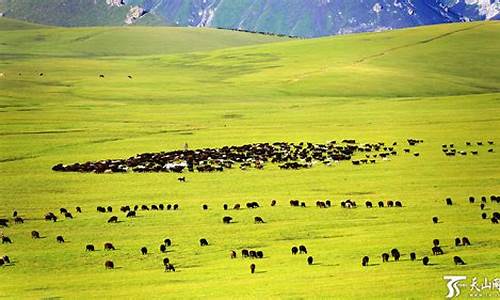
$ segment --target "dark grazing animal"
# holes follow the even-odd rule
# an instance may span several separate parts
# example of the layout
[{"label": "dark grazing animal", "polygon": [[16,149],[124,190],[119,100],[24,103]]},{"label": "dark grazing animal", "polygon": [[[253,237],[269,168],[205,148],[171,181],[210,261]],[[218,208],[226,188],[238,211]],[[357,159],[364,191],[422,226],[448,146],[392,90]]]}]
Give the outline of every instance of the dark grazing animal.
[{"label": "dark grazing animal", "polygon": [[313,257],[311,256],[310,255],[307,259],[308,264],[311,265],[313,264]]},{"label": "dark grazing animal", "polygon": [[394,202],[389,200],[388,202],[387,200],[387,207],[393,207],[394,206]]},{"label": "dark grazing animal", "polygon": [[14,210],[13,215],[14,218],[18,216],[18,212],[16,210],[15,212]]},{"label": "dark grazing animal", "polygon": [[367,266],[369,262],[369,258],[368,256],[364,256],[362,259],[362,266]]},{"label": "dark grazing animal", "polygon": [[86,246],[86,251],[95,251],[95,249],[94,245],[90,244],[89,244],[87,245]]},{"label": "dark grazing animal", "polygon": [[60,243],[64,243],[65,241],[63,237],[64,236],[57,236],[56,239],[57,242]]},{"label": "dark grazing animal", "polygon": [[224,218],[223,216],[223,222],[224,224],[228,224],[231,223],[232,219],[233,218],[229,216],[225,216]]},{"label": "dark grazing animal", "polygon": [[164,244],[168,247],[170,247],[172,243],[170,239],[168,238],[167,237],[164,241]]},{"label": "dark grazing animal", "polygon": [[486,219],[487,217],[487,213],[483,213],[481,214],[482,218],[482,219]]},{"label": "dark grazing animal", "polygon": [[82,213],[81,207],[76,207],[76,212],[78,213]]},{"label": "dark grazing animal", "polygon": [[262,259],[264,256],[263,251],[256,251],[256,258]]},{"label": "dark grazing animal", "polygon": [[69,212],[67,212],[64,214],[66,219],[73,219],[73,217],[71,213]]},{"label": "dark grazing animal", "polygon": [[433,255],[443,255],[444,253],[442,249],[440,249],[442,248],[438,246],[434,246],[432,249]]},{"label": "dark grazing animal", "polygon": [[250,250],[249,253],[250,258],[257,258],[257,254],[255,250]]},{"label": "dark grazing animal", "polygon": [[261,217],[257,216],[254,218],[254,222],[257,224],[258,223],[265,223],[263,219]]},{"label": "dark grazing animal", "polygon": [[470,246],[471,244],[469,239],[467,238],[469,237],[463,237],[462,240],[462,245],[465,246]]},{"label": "dark grazing animal", "polygon": [[491,221],[493,224],[498,224],[498,219],[494,217],[493,218],[492,216]]},{"label": "dark grazing animal", "polygon": [[240,252],[242,252],[242,257],[244,258],[249,257],[249,251],[246,249],[244,249]]},{"label": "dark grazing animal", "polygon": [[175,268],[173,264],[167,263],[165,266],[165,272],[171,272],[169,271],[175,272]]},{"label": "dark grazing animal", "polygon": [[235,259],[237,256],[237,254],[233,249],[230,254],[230,258],[233,259]]},{"label": "dark grazing animal", "polygon": [[306,207],[306,203],[305,202],[301,202],[300,205],[302,207]]},{"label": "dark grazing animal", "polygon": [[327,207],[331,207],[331,201],[330,200],[326,200],[325,203]]},{"label": "dark grazing animal", "polygon": [[475,198],[471,196],[469,197],[469,201],[472,205],[475,201]]},{"label": "dark grazing animal", "polygon": [[118,218],[117,216],[113,216],[106,222],[111,223],[116,223],[118,222]]},{"label": "dark grazing animal", "polygon": [[205,238],[201,238],[199,242],[200,242],[200,246],[207,246],[209,245],[207,240]]},{"label": "dark grazing animal", "polygon": [[296,255],[298,252],[298,248],[295,246],[294,245],[291,249],[292,255]]},{"label": "dark grazing animal", "polygon": [[423,265],[427,266],[429,263],[429,259],[426,255],[425,257],[423,257],[422,261]]},{"label": "dark grazing animal", "polygon": [[[179,207],[179,205],[178,204],[174,204],[173,206],[173,210],[177,210]],[[172,267],[173,267],[173,266],[172,265]]]},{"label": "dark grazing animal", "polygon": [[0,267],[4,265],[5,263],[3,259],[1,257],[0,259]]},{"label": "dark grazing animal", "polygon": [[8,224],[8,220],[6,219],[0,219],[0,226],[3,227],[9,227]]},{"label": "dark grazing animal", "polygon": [[208,205],[207,204],[203,204],[202,209],[204,210],[208,210]]},{"label": "dark grazing animal", "polygon": [[115,248],[112,243],[105,243],[104,245],[104,249],[107,250],[115,250]]},{"label": "dark grazing animal", "polygon": [[149,207],[146,205],[142,205],[141,208],[141,210],[149,210]]},{"label": "dark grazing animal", "polygon": [[228,210],[228,204],[224,204],[223,207],[224,210]]},{"label": "dark grazing animal", "polygon": [[169,264],[169,258],[165,257],[163,260],[164,267],[165,266],[168,264]]},{"label": "dark grazing animal", "polygon": [[67,213],[68,212],[66,208],[60,208],[60,213],[63,214]]},{"label": "dark grazing animal", "polygon": [[272,200],[271,202],[271,206],[275,206],[277,204],[276,200]]},{"label": "dark grazing animal", "polygon": [[400,201],[396,201],[395,203],[395,207],[402,207],[402,203]]},{"label": "dark grazing animal", "polygon": [[452,201],[452,199],[450,198],[446,198],[446,204],[450,206],[453,204]]},{"label": "dark grazing animal", "polygon": [[461,239],[457,237],[456,239],[455,237],[455,246],[461,246]]},{"label": "dark grazing animal", "polygon": [[132,217],[136,217],[136,211],[128,211],[126,217],[128,218]]},{"label": "dark grazing animal", "polygon": [[440,242],[438,239],[434,239],[433,241],[433,245],[435,246],[439,246]]},{"label": "dark grazing animal", "polygon": [[105,264],[105,269],[114,269],[114,263],[111,261],[106,261]]},{"label": "dark grazing animal", "polygon": [[154,210],[158,210],[158,206],[153,204],[152,206],[151,204],[151,209]]},{"label": "dark grazing animal", "polygon": [[372,208],[372,203],[370,201],[366,201],[365,204],[367,208]]},{"label": "dark grazing animal", "polygon": [[484,210],[485,206],[485,204],[483,203],[480,204],[480,209],[483,210]]},{"label": "dark grazing animal", "polygon": [[299,254],[307,254],[307,249],[304,245],[300,245],[299,248]]},{"label": "dark grazing animal", "polygon": [[106,212],[106,209],[103,207],[99,206],[95,209],[99,212],[104,213]]},{"label": "dark grazing animal", "polygon": [[233,208],[235,210],[239,210],[241,206],[239,205],[241,204],[235,204]]},{"label": "dark grazing animal", "polygon": [[462,259],[462,258],[458,256],[454,256],[453,260],[456,266],[457,265],[465,265],[465,263]]},{"label": "dark grazing animal", "polygon": [[390,257],[388,253],[384,253],[380,256],[382,256],[382,260],[383,262],[387,262],[389,261],[389,257]]},{"label": "dark grazing animal", "polygon": [[20,224],[24,223],[24,219],[20,217],[15,217],[14,221],[16,224]]},{"label": "dark grazing animal", "polygon": [[161,244],[160,247],[160,252],[165,253],[166,251],[166,245],[165,244]]},{"label": "dark grazing animal", "polygon": [[143,247],[139,250],[141,250],[141,254],[143,255],[147,255],[148,251],[146,247]]},{"label": "dark grazing animal", "polygon": [[255,273],[255,268],[256,268],[255,264],[251,264],[250,267],[251,272],[252,274]]},{"label": "dark grazing animal", "polygon": [[11,244],[12,242],[12,241],[9,237],[5,236],[2,236],[2,244],[7,244],[7,243]]},{"label": "dark grazing animal", "polygon": [[439,220],[438,217],[436,217],[436,216],[432,218],[434,224],[437,224]]},{"label": "dark grazing animal", "polygon": [[186,182],[186,178],[184,177],[179,177],[178,180],[180,182]]},{"label": "dark grazing animal", "polygon": [[2,258],[5,264],[10,264],[11,262],[9,257],[7,256],[3,256]]},{"label": "dark grazing animal", "polygon": [[32,231],[31,234],[32,239],[39,239],[40,237],[40,235],[38,231]]},{"label": "dark grazing animal", "polygon": [[411,251],[410,256],[411,261],[415,261],[416,259],[416,253],[412,252]]},{"label": "dark grazing animal", "polygon": [[401,256],[399,251],[397,251],[399,250],[395,248],[391,250],[391,254],[393,257],[395,261],[399,261],[400,257]]},{"label": "dark grazing animal", "polygon": [[299,200],[290,200],[290,205],[293,207],[298,207],[299,205]]},{"label": "dark grazing animal", "polygon": [[379,208],[383,208],[384,206],[384,202],[383,201],[379,201],[378,204]]},{"label": "dark grazing animal", "polygon": [[99,78],[104,78],[104,76],[105,75],[101,74],[100,73]]},{"label": "dark grazing animal", "polygon": [[160,210],[164,210],[164,208],[165,208],[163,204],[159,204],[158,206]]}]

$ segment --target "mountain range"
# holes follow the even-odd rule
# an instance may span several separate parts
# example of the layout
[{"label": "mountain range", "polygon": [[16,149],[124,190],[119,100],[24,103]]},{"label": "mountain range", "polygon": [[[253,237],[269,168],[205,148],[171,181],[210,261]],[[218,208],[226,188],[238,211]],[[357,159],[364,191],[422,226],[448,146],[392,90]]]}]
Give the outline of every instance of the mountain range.
[{"label": "mountain range", "polygon": [[152,25],[188,26],[195,27],[212,27],[278,34],[302,37],[314,37],[361,32],[378,31],[432,24],[500,19],[500,0],[42,0],[0,0],[0,15],[43,24],[65,26]]}]

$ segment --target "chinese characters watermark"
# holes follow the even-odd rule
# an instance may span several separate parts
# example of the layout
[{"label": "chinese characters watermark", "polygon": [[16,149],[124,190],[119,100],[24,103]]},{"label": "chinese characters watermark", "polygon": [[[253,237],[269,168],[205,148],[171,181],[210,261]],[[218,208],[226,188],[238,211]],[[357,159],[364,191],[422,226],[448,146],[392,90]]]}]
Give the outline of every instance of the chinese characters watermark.
[{"label": "chinese characters watermark", "polygon": [[484,279],[479,282],[478,277],[474,277],[468,282],[466,276],[444,276],[443,279],[448,281],[447,283],[448,293],[445,297],[450,298],[458,297],[463,291],[464,295],[466,292],[471,297],[500,297],[500,278],[495,278],[490,280],[486,277],[482,278]]}]

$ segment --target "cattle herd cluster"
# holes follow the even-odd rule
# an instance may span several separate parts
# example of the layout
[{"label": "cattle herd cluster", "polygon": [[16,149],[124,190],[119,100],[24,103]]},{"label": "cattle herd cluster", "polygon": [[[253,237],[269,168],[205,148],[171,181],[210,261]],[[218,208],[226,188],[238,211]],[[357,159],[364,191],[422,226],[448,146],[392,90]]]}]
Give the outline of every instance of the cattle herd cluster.
[{"label": "cattle herd cluster", "polygon": [[[121,206],[119,210],[128,217],[135,217],[139,211],[146,213],[149,211],[174,210],[179,210],[179,204],[163,204],[141,205],[138,204],[134,205],[127,205]],[[260,259],[264,258],[264,252],[260,250],[241,249],[241,258]],[[402,255],[397,248],[393,248],[390,253],[381,253],[382,262],[389,262],[391,255],[395,262],[399,261]],[[453,244],[455,247],[466,246],[472,246],[468,237],[455,237]],[[389,201],[378,201],[378,207],[403,207],[402,202],[398,201],[388,200]],[[172,247],[172,239],[166,238],[159,244],[159,251],[162,253],[167,253],[169,248]],[[439,239],[433,239],[432,255],[444,255]],[[291,246],[291,255],[304,254],[309,254],[305,245]],[[339,207],[351,209],[357,208],[356,202],[352,200],[349,199],[339,202]],[[114,210],[112,206],[97,206],[96,211],[103,214],[112,214]],[[175,272],[175,268],[168,257],[163,258],[163,266],[167,272],[171,271]],[[323,201],[319,200],[315,203],[318,208],[328,208],[332,207],[332,202],[328,200]],[[16,211],[11,214],[15,224],[23,224],[25,220]],[[53,212],[49,212],[44,215],[45,220],[51,222],[58,222],[58,217]],[[67,221],[73,219],[73,215],[65,208],[60,208],[59,213],[64,216]],[[294,199],[289,202],[291,207],[307,207],[306,203]],[[12,264],[8,255],[0,256],[0,267],[7,264]],[[116,251],[115,246],[110,241],[103,244],[103,249],[107,251]],[[500,218],[500,213],[495,211],[491,215],[491,222],[497,225]],[[14,241],[2,232],[1,235],[2,244],[10,244]],[[246,202],[247,209],[256,209],[262,206],[257,202]],[[0,227],[8,228],[11,219],[3,218],[0,221]],[[481,196],[480,210],[484,210],[488,202],[486,196]],[[221,219],[223,224],[230,224],[234,222],[232,216],[225,216]],[[108,260],[104,262],[105,269],[113,269],[115,266],[114,261]],[[500,196],[492,195],[489,197],[492,204],[500,204]],[[31,238],[36,240],[43,237],[39,232],[35,230],[31,232]],[[458,265],[466,263],[459,256],[453,256],[453,262]],[[254,224],[262,224],[266,223],[263,218],[259,216],[254,216]],[[363,256],[361,263],[362,266],[369,266],[370,256]],[[84,247],[86,252],[93,252],[97,248],[92,244],[88,244]],[[209,241],[205,238],[201,238],[198,243],[202,247],[209,246]],[[60,244],[64,244],[66,239],[61,235],[55,236],[55,241]],[[108,219],[107,223],[118,223],[118,216],[114,215]],[[423,256],[421,260],[424,265],[430,265],[430,260],[428,256]],[[230,259],[238,258],[236,250],[230,250]],[[446,198],[444,203],[448,206],[452,206],[454,202],[451,198]],[[148,254],[148,248],[144,246],[139,250],[143,256]],[[411,262],[417,260],[416,252],[412,252],[409,254]],[[307,263],[311,266],[315,261],[312,256],[307,256]],[[469,196],[467,201],[471,204],[475,204],[475,196]],[[233,206],[233,210],[240,210],[242,206],[238,202]],[[373,206],[371,201],[365,201],[366,208],[371,209]],[[76,207],[74,211],[78,214],[82,213],[82,207]],[[251,264],[250,268],[252,273],[255,273],[256,264]],[[273,199],[270,204],[271,207],[277,206],[277,201]],[[202,204],[202,210],[208,210],[209,208],[207,204]],[[223,210],[229,210],[229,204],[223,204]],[[437,215],[432,219],[435,224],[439,223]],[[486,220],[486,213],[482,212],[481,218]]]},{"label": "cattle herd cluster", "polygon": [[[467,155],[467,150],[458,150],[455,148],[455,144],[443,144],[442,147],[442,151],[444,155],[449,156],[455,156],[459,154],[463,156]],[[473,155],[477,155],[479,154],[479,150],[473,149],[475,150],[469,150],[469,153]],[[478,147],[482,147],[486,144],[481,141],[479,141],[475,143]],[[468,148],[472,147],[473,143],[468,141],[464,143],[467,148]],[[488,145],[490,146],[494,145],[494,141],[487,141]],[[493,148],[488,148],[488,150],[487,151],[491,153],[495,151],[494,150]]]},{"label": "cattle herd cluster", "polygon": [[[185,170],[192,172],[214,172],[232,168],[237,163],[242,170],[249,168],[263,169],[266,163],[270,162],[278,165],[280,169],[299,169],[312,167],[314,163],[320,162],[326,165],[341,161],[351,161],[355,165],[375,163],[377,159],[387,159],[398,154],[396,147],[398,142],[394,142],[388,147],[384,142],[357,144],[355,140],[346,139],[339,143],[332,141],[324,144],[275,142],[276,143],[257,143],[238,146],[226,146],[219,148],[207,148],[192,150],[180,150],[156,153],[142,153],[126,159],[110,159],[93,162],[78,163],[67,165],[61,163],[52,167],[53,171],[72,172],[119,173],[131,171],[136,172],[172,172],[181,173]],[[423,140],[407,139],[408,145],[413,146],[423,142]],[[353,159],[357,154],[366,158]],[[407,147],[404,152],[411,152]],[[413,154],[418,157],[418,151]]]}]

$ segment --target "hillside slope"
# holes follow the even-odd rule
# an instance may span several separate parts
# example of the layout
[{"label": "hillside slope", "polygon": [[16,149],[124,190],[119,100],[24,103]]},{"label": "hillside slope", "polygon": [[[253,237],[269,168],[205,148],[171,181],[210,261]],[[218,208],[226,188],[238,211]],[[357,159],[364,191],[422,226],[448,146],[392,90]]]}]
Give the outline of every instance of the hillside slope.
[{"label": "hillside slope", "polygon": [[[285,38],[225,30],[170,27],[109,27],[75,28],[45,27],[4,18],[0,18],[0,27],[5,30],[0,30],[1,45],[0,43],[0,56],[7,56],[24,54],[29,55],[70,56],[111,56],[115,55],[126,56],[176,53],[213,50],[217,49],[289,40]],[[21,34],[18,30],[23,29]]]},{"label": "hillside slope", "polygon": [[186,1],[168,0],[82,0],[75,1],[59,0],[36,1],[32,0],[0,0],[0,12],[6,16],[46,24],[65,26],[96,26],[134,24],[165,24],[179,26],[208,27],[219,27],[306,37],[313,37],[357,32],[376,31],[433,24],[494,19],[500,18],[500,2],[496,0],[340,0],[293,0],[281,1],[259,0],[190,0]]}]

